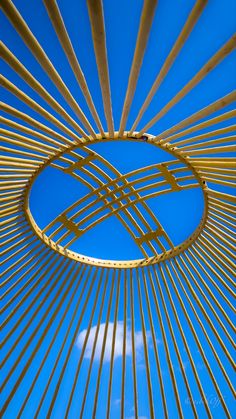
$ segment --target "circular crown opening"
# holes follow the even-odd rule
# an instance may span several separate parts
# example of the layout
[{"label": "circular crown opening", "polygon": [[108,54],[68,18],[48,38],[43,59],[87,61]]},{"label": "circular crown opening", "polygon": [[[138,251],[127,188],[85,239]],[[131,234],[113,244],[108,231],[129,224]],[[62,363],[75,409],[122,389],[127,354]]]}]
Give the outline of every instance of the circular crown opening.
[{"label": "circular crown opening", "polygon": [[30,207],[28,214],[34,229],[43,240],[54,249],[72,258],[93,264],[105,266],[136,266],[153,263],[164,259],[188,245],[201,227],[201,221],[203,210],[203,194],[197,174],[193,171],[188,162],[174,152],[153,143],[151,137],[145,136],[141,139],[128,138],[113,140],[101,140],[69,148],[51,159],[36,177],[31,188],[29,201]]}]

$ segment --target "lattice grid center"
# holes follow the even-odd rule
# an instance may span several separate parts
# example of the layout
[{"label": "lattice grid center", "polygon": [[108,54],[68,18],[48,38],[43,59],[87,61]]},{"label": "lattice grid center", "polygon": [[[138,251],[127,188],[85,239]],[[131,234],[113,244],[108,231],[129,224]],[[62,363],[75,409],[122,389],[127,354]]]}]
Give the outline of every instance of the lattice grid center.
[{"label": "lattice grid center", "polygon": [[[1,418],[8,419],[140,418],[163,419],[233,418],[234,397],[233,378],[235,373],[233,332],[235,261],[235,182],[236,96],[234,75],[236,38],[229,1],[211,0],[180,1],[181,8],[164,0],[143,0],[142,10],[136,1],[68,0],[1,0],[1,27],[5,28],[0,48],[3,59],[3,74],[0,78],[4,100],[1,104],[0,208],[1,262],[3,314]],[[161,195],[172,196],[192,187],[203,194],[204,208],[201,222],[188,238],[177,245],[151,208],[152,198],[162,199]],[[45,225],[37,225],[30,207],[30,195],[41,174],[51,168],[85,189],[86,193]],[[105,260],[73,252],[74,246],[91,230],[112,216],[124,227],[143,256],[140,260]],[[92,148],[93,144],[118,141],[144,142],[169,154],[169,160],[123,172]],[[129,71],[122,78],[116,68]]]},{"label": "lattice grid center", "polygon": [[[116,132],[116,135],[119,140],[148,143],[169,152],[171,160],[138,168],[127,173],[122,173],[112,164],[100,154],[89,148],[90,144],[115,142],[109,138],[109,133],[104,139],[99,135],[80,146],[67,147],[63,152],[58,153],[38,169],[31,180],[26,197],[26,204],[28,216],[32,226],[41,239],[53,249],[75,260],[99,266],[116,267],[120,266],[129,267],[145,266],[177,254],[192,242],[200,232],[204,221],[204,216],[197,228],[186,241],[174,247],[169,233],[166,232],[153,210],[149,206],[147,201],[160,195],[194,188],[205,187],[205,183],[201,180],[196,171],[189,163],[187,159],[166,144],[163,147],[159,141],[156,145],[152,135],[145,135],[141,138],[129,137],[129,133],[125,132],[121,140]],[[88,187],[89,193],[77,200],[57,216],[43,230],[38,226],[29,208],[29,196],[36,176],[49,166],[61,171],[65,174],[74,177],[78,182],[78,188],[80,183]],[[80,237],[95,226],[114,214],[130,235],[143,254],[143,259],[129,260],[107,260],[86,256],[71,250],[69,246],[78,241]],[[152,220],[152,226],[148,218]]]}]

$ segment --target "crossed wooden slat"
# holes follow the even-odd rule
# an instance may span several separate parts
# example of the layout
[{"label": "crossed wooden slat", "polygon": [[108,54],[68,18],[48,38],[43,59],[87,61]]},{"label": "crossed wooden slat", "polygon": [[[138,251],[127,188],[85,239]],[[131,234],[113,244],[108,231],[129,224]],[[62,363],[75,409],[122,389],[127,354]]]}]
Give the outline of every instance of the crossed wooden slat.
[{"label": "crossed wooden slat", "polygon": [[[43,233],[49,233],[50,239],[57,236],[56,243],[70,246],[83,234],[97,224],[103,221],[112,215],[116,216],[130,234],[146,258],[174,247],[172,241],[155,215],[146,202],[149,195],[154,196],[169,191],[179,191],[183,188],[198,186],[197,183],[178,184],[182,181],[191,181],[195,179],[193,174],[186,174],[187,167],[174,167],[180,163],[176,161],[153,165],[132,171],[123,175],[103,157],[86,147],[82,147],[80,154],[76,151],[70,151],[51,164],[51,165],[76,178],[88,187],[92,191],[65,210],[43,229]],[[185,174],[183,178],[177,178],[177,174]],[[169,185],[169,189],[162,190],[161,187]],[[150,195],[147,191],[155,189]],[[137,189],[139,184],[143,185]]]},{"label": "crossed wooden slat", "polygon": [[[81,406],[76,406],[76,415],[87,415],[86,402],[92,407],[91,417],[96,417],[98,403],[105,403],[107,416],[110,416],[114,375],[114,356],[111,356],[106,400],[99,394],[109,322],[114,321],[112,348],[116,343],[115,330],[123,309],[123,334],[121,402],[120,417],[126,417],[125,407],[128,390],[125,383],[133,378],[134,416],[140,416],[139,393],[145,388],[148,394],[148,416],[154,418],[156,407],[161,413],[161,397],[164,418],[170,417],[169,407],[174,405],[178,416],[182,418],[190,414],[182,398],[188,394],[192,414],[196,419],[202,411],[209,419],[215,412],[207,399],[208,381],[222,407],[218,414],[231,419],[231,397],[234,393],[231,378],[233,340],[231,336],[233,325],[229,314],[233,309],[234,244],[235,198],[227,189],[235,185],[235,161],[231,142],[235,137],[222,136],[234,130],[234,126],[212,130],[212,126],[235,117],[235,111],[218,112],[235,100],[236,92],[228,93],[182,120],[175,125],[156,135],[154,141],[173,144],[183,156],[187,156],[201,179],[212,184],[205,189],[206,217],[203,228],[197,238],[176,256],[155,265],[130,270],[89,267],[58,255],[38,241],[25,220],[24,197],[32,175],[52,156],[70,146],[96,138],[97,127],[102,137],[107,137],[75,51],[56,0],[43,0],[51,22],[93,117],[91,121],[81,108],[49,57],[11,0],[1,0],[1,8],[70,108],[69,112],[61,100],[55,99],[14,54],[0,43],[0,52],[6,62],[49,106],[50,110],[39,103],[5,77],[0,78],[2,86],[29,107],[29,114],[6,104],[1,105],[2,110],[35,129],[5,118],[1,122],[21,132],[23,136],[3,129],[1,140],[8,147],[2,146],[1,167],[1,217],[0,227],[3,246],[1,268],[6,288],[4,300],[10,295],[2,310],[10,310],[3,325],[6,329],[3,345],[7,343],[9,350],[3,362],[8,368],[2,387],[7,386],[1,414],[13,416],[12,407],[19,400],[17,418],[27,415],[28,402],[36,390],[38,403],[34,406],[34,417],[38,418],[47,396],[45,416],[53,418],[64,384],[70,395],[64,417],[73,414],[73,403],[77,403],[79,390],[83,398]],[[90,192],[78,203],[60,215],[62,222],[79,235],[92,225],[92,216],[97,223],[103,220],[102,209],[107,211],[105,217],[115,214],[134,236],[139,247],[148,245],[148,250],[154,253],[149,244],[165,237],[158,234],[158,220],[138,234],[137,230],[148,218],[147,199],[172,190],[172,183],[181,184],[178,176],[187,169],[174,167],[176,162],[153,166],[154,174],[148,167],[121,176],[115,169],[112,173],[97,156],[80,156],[74,151],[59,161],[59,168],[87,183]],[[156,0],[144,0],[133,59],[118,128],[120,136],[126,131],[139,137],[155,124],[197,86],[235,47],[235,36],[231,37],[161,109],[157,108],[145,126],[142,119],[163,81],[166,77],[205,7],[207,0],[196,0],[188,17],[170,51],[166,50],[166,58],[130,129],[127,124],[154,15]],[[93,42],[106,120],[110,139],[114,137],[113,115],[103,5],[101,0],[87,0]],[[106,313],[106,327],[103,339],[103,351],[100,356],[97,380],[90,380],[93,361],[91,357],[89,369],[81,375],[80,370],[86,348],[85,339],[74,378],[69,381],[65,378],[75,341],[88,311],[91,320],[84,323],[88,337],[92,325],[96,322],[96,334],[92,344],[95,353],[103,309]],[[134,334],[138,329],[137,314],[141,319],[147,386],[139,385]],[[132,378],[127,364],[126,336],[130,316],[132,332]],[[197,365],[198,357],[192,352],[193,342],[206,370],[202,376]],[[151,329],[151,337],[155,358],[150,358],[147,337],[148,324]],[[160,385],[159,398],[151,381],[156,374]],[[158,336],[162,338],[165,357],[159,357]],[[196,186],[187,174],[182,188]],[[184,360],[187,354],[193,375],[185,371]],[[171,387],[162,376],[163,367],[168,369]],[[43,388],[39,387],[45,363],[47,370]],[[207,132],[191,138],[185,136],[206,128]],[[177,359],[183,380],[179,380],[175,368]],[[45,124],[30,115],[32,111],[45,119]],[[226,187],[226,192],[214,190],[214,184]],[[41,308],[43,313],[35,325],[34,319]],[[51,327],[57,315],[61,320],[56,327]],[[44,355],[40,361],[37,355],[41,347]],[[58,350],[50,357],[55,341]],[[95,397],[91,398],[90,386],[95,389]],[[195,403],[201,396],[201,410]],[[66,332],[62,325],[67,315]],[[76,160],[79,166],[70,171]],[[11,354],[16,357],[7,364]],[[79,219],[73,219],[75,209]],[[24,377],[32,376],[32,383]],[[233,157],[225,157],[225,151]],[[115,300],[114,317],[112,304]],[[86,210],[89,216],[85,222]],[[51,340],[47,341],[47,332]]]}]

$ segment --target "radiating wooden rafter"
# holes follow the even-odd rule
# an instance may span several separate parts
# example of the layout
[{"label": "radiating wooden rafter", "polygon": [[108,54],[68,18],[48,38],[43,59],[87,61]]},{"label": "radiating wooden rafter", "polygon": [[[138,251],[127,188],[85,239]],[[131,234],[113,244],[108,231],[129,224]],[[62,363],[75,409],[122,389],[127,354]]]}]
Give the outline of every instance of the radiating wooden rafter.
[{"label": "radiating wooden rafter", "polygon": [[[90,111],[89,116],[82,110],[51,60],[12,1],[2,0],[1,5],[3,12],[61,95],[61,102],[32,74],[27,64],[14,55],[10,46],[0,43],[0,53],[6,63],[30,88],[23,90],[3,75],[0,79],[2,88],[18,99],[17,105],[1,102],[0,211],[1,254],[3,334],[2,417],[8,419],[15,412],[17,418],[58,417],[59,413],[64,417],[100,417],[101,407],[106,417],[113,417],[114,388],[119,386],[120,418],[128,415],[127,401],[132,404],[135,419],[144,414],[148,417],[170,417],[174,407],[177,417],[214,417],[214,408],[209,399],[209,390],[217,398],[220,417],[231,418],[234,390],[232,381],[234,344],[233,337],[234,325],[232,319],[234,290],[235,250],[235,196],[231,190],[235,185],[235,110],[231,109],[236,99],[236,92],[230,92],[160,133],[155,133],[155,124],[236,48],[234,34],[180,91],[139,131],[135,130],[195,25],[200,24],[201,14],[207,7],[207,0],[196,1],[179,35],[156,78],[130,129],[127,123],[154,16],[158,9],[157,1],[144,0],[129,79],[118,131],[114,128],[103,5],[102,1],[87,0],[87,5],[107,127],[103,127],[90,90],[56,0],[43,0],[46,11]],[[84,183],[88,189],[88,193],[60,214],[43,229],[38,226],[30,212],[28,199],[35,177],[49,165]],[[149,206],[149,200],[159,194],[177,192],[190,187],[202,188],[205,208],[201,223],[186,241],[176,247]],[[106,261],[77,254],[67,247],[94,226],[114,214],[127,230],[143,253],[143,258],[132,261]],[[124,174],[88,146],[103,141],[113,141],[118,139],[144,142],[170,152],[172,161],[141,168]],[[121,339],[120,368],[115,364],[117,347]],[[83,346],[77,347],[77,337],[84,330]],[[139,364],[140,350],[143,361],[142,383],[140,379]],[[141,401],[146,391],[145,413]],[[153,136],[145,132],[153,126]]]}]

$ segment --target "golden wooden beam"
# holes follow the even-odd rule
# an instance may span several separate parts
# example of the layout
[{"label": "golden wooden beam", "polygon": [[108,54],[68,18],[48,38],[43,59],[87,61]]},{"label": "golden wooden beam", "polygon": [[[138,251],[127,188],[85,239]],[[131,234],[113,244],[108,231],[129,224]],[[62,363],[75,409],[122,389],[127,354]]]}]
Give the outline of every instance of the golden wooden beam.
[{"label": "golden wooden beam", "polygon": [[194,27],[202,12],[207,3],[207,0],[197,0],[192,10],[175,43],[165,61],[152,86],[134,122],[130,131],[130,136],[134,132],[144,113],[152,100],[158,89],[168,73],[178,55]]},{"label": "golden wooden beam", "polygon": [[104,131],[96,109],[94,104],[92,98],[91,94],[88,88],[86,80],[81,68],[66,28],[61,14],[58,6],[56,0],[43,0],[49,16],[52,23],[56,32],[58,38],[64,50],[66,56],[81,89],[85,97],[86,101],[95,121],[100,132],[103,137],[104,135]]},{"label": "golden wooden beam", "polygon": [[221,48],[199,71],[166,105],[139,131],[139,136],[142,136],[151,127],[158,121],[174,106],[181,100],[211,71],[229,54],[235,49],[236,41],[236,35],[233,35]]},{"label": "golden wooden beam", "polygon": [[[91,134],[94,135],[94,132],[88,120],[77,103],[55,68],[45,52],[37,40],[11,0],[3,0],[1,4],[2,9],[30,50],[37,60],[69,105],[74,111],[78,117]],[[86,136],[86,134],[80,127],[80,132],[82,136]]]},{"label": "golden wooden beam", "polygon": [[[232,382],[234,340],[233,310],[235,258],[235,196],[232,192],[235,182],[235,110],[220,111],[236,100],[236,92],[229,93],[157,135],[148,134],[137,140],[141,133],[124,131],[134,94],[157,1],[145,0],[119,131],[114,132],[102,1],[88,0],[88,7],[106,118],[109,132],[104,131],[56,1],[43,0],[52,24],[100,132],[96,134],[39,43],[11,1],[2,0],[3,10],[64,98],[90,133],[83,135],[77,122],[5,45],[0,44],[0,52],[13,71],[50,105],[58,117],[49,112],[5,77],[1,76],[1,85],[19,99],[19,109],[7,103],[0,104],[5,116],[0,117],[1,154],[0,159],[0,215],[2,294],[4,320],[2,324],[4,357],[2,363],[5,372],[1,387],[4,392],[2,415],[11,417],[13,403],[17,418],[28,415],[29,402],[34,398],[33,415],[36,419],[42,414],[49,418],[57,415],[60,396],[66,385],[65,406],[62,415],[66,418],[74,414],[74,407],[78,416],[98,416],[102,402],[108,418],[113,414],[114,389],[118,391],[120,402],[119,411],[122,418],[127,416],[127,398],[133,405],[135,419],[141,415],[140,391],[146,392],[145,415],[153,418],[160,413],[166,419],[170,416],[170,404],[180,418],[190,414],[197,419],[200,413],[195,401],[197,394],[201,401],[201,414],[211,418],[215,412],[208,398],[208,382],[220,402],[219,415],[232,418],[230,401],[234,394]],[[37,226],[29,205],[29,194],[38,175],[47,167],[62,171],[65,176],[72,176],[88,188],[88,192],[62,212],[44,228]],[[205,209],[198,227],[179,246],[174,244],[151,208],[150,200],[162,194],[175,193],[194,187],[201,188]],[[127,260],[105,260],[79,254],[68,247],[85,232],[112,215],[117,217],[143,253],[143,259]],[[116,140],[124,141],[143,141],[170,154],[170,160],[122,173],[89,145]],[[141,109],[131,131],[135,128],[199,17],[206,1],[198,0],[195,4]],[[233,37],[158,114],[158,119],[167,112],[234,48]],[[139,374],[140,343],[142,347],[143,376],[141,384]],[[119,340],[120,369],[116,370],[117,344]],[[80,349],[76,343],[81,331],[85,336]],[[204,373],[197,367],[198,357],[201,357]],[[21,111],[21,101],[29,107],[28,111]],[[34,112],[39,113],[39,120],[30,115]],[[104,389],[105,399],[101,397],[101,385]],[[185,393],[190,404],[186,410]],[[128,379],[133,389],[130,397]],[[166,372],[169,376],[168,385],[164,376]],[[71,362],[75,357],[76,361],[71,370]],[[76,406],[79,394],[81,403]],[[70,378],[66,377],[70,367]]]},{"label": "golden wooden beam", "polygon": [[144,2],[140,20],[139,29],[137,37],[135,49],[131,68],[128,83],[126,94],[124,102],[120,124],[119,132],[119,136],[123,135],[126,125],[128,116],[130,109],[135,92],[139,74],[141,67],[152,24],[157,3],[157,0],[145,0]]},{"label": "golden wooden beam", "polygon": [[105,114],[110,138],[114,138],[114,129],[112,111],[111,95],[110,88],[109,73],[107,55],[106,42],[105,27],[102,2],[101,0],[87,0],[87,4],[91,26],[94,48],[98,71],[99,78],[101,89]]}]

